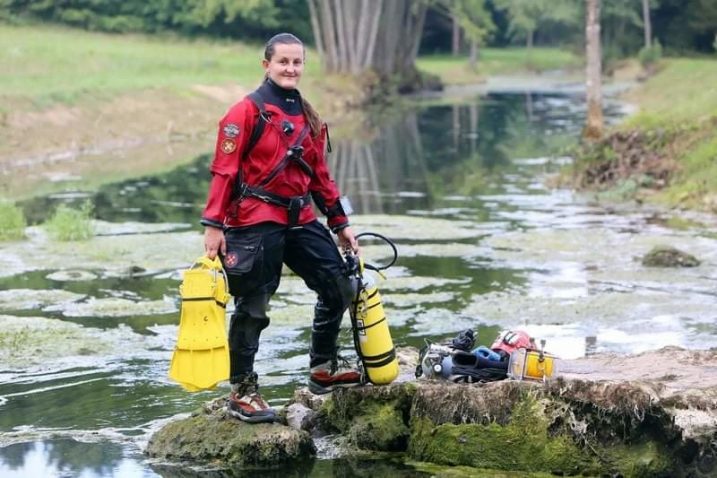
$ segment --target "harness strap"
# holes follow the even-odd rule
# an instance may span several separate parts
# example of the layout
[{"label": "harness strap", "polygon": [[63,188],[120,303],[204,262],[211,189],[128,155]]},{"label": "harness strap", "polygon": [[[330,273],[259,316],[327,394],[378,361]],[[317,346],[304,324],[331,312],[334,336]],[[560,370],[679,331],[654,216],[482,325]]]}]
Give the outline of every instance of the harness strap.
[{"label": "harness strap", "polygon": [[288,197],[275,194],[268,191],[260,187],[254,187],[243,183],[240,187],[240,198],[249,197],[254,197],[268,203],[287,209],[288,223],[288,227],[292,228],[297,226],[301,210],[305,207],[311,206],[311,195],[308,193],[302,196],[296,196]]},{"label": "harness strap", "polygon": [[311,177],[314,175],[313,170],[305,161],[302,157],[303,151],[301,144],[310,130],[309,125],[305,125],[294,144],[289,147],[283,158],[271,172],[260,182],[258,186],[261,187],[266,185],[273,179],[287,166],[290,161],[296,162],[301,168],[301,169]]}]

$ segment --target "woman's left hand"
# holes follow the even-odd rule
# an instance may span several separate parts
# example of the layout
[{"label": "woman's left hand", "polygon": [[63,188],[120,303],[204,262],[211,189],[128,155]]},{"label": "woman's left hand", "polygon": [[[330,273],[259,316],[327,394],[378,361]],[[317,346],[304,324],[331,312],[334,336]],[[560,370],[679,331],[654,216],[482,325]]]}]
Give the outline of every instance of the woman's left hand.
[{"label": "woman's left hand", "polygon": [[339,247],[343,250],[351,250],[353,253],[358,255],[360,251],[358,244],[351,227],[345,227],[337,232]]}]

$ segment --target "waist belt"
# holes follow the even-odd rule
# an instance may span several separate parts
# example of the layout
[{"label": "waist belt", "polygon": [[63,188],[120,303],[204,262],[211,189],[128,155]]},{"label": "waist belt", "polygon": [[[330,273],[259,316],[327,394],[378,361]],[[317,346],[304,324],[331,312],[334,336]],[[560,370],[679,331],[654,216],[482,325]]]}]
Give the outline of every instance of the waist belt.
[{"label": "waist belt", "polygon": [[253,187],[243,183],[240,188],[240,198],[249,197],[254,197],[268,203],[287,209],[288,223],[288,227],[297,227],[301,209],[310,205],[310,193],[302,196],[292,196],[288,197],[275,194],[268,191],[260,187]]}]

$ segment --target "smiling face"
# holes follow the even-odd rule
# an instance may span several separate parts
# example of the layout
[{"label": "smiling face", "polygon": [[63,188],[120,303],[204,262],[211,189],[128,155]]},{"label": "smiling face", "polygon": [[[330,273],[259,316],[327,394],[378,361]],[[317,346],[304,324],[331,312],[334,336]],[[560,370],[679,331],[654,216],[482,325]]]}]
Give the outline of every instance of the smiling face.
[{"label": "smiling face", "polygon": [[265,69],[267,76],[279,86],[285,89],[292,89],[296,88],[303,72],[304,62],[304,49],[302,44],[283,44],[279,43],[274,46],[274,50],[273,54],[269,60],[264,59],[262,63]]}]

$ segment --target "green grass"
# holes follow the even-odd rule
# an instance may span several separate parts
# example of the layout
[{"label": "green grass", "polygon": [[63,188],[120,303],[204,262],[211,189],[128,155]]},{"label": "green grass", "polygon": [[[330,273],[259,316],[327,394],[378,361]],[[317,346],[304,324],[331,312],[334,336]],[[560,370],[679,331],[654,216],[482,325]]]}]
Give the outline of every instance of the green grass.
[{"label": "green grass", "polygon": [[44,225],[54,240],[61,241],[69,241],[86,240],[94,237],[94,231],[91,222],[91,217],[93,209],[91,202],[85,202],[79,209],[75,209],[63,204],[59,206],[53,215]]},{"label": "green grass", "polygon": [[22,211],[12,203],[8,201],[0,201],[0,223],[2,226],[0,229],[0,241],[5,241],[18,240],[24,238],[24,230],[26,226],[26,220]]},{"label": "green grass", "polygon": [[629,118],[620,128],[663,129],[681,127],[684,133],[668,147],[679,165],[679,170],[668,187],[655,196],[654,200],[671,206],[679,205],[693,208],[715,210],[717,204],[713,204],[717,195],[717,134],[714,127],[717,120],[717,60],[705,58],[672,58],[662,62],[662,69],[647,81],[645,85],[629,97],[639,105],[640,113]]},{"label": "green grass", "polygon": [[[183,39],[163,36],[115,35],[89,32],[59,27],[39,26],[12,26],[0,24],[0,95],[12,98],[28,99],[39,106],[57,103],[73,104],[84,97],[110,97],[115,94],[150,88],[171,88],[182,90],[194,84],[224,84],[233,82],[251,88],[260,83],[262,78],[261,62],[264,47],[257,45],[251,46],[238,43]],[[317,61],[310,53],[306,76],[317,75]]]},{"label": "green grass", "polygon": [[437,75],[447,84],[458,84],[475,83],[486,76],[528,73],[543,71],[564,69],[568,70],[578,68],[582,65],[582,60],[574,54],[566,50],[551,48],[533,48],[529,51],[524,48],[485,48],[480,50],[480,54],[475,72],[470,70],[467,56],[435,55],[418,57],[417,63],[418,69]]},{"label": "green grass", "polygon": [[627,127],[658,127],[666,124],[699,121],[717,115],[717,63],[715,59],[674,58],[662,62],[663,68],[636,92],[628,97],[640,106],[640,112],[623,124]]},{"label": "green grass", "polygon": [[670,186],[658,196],[657,200],[670,205],[677,204],[693,208],[712,210],[717,213],[717,132],[711,138],[698,144],[684,153],[680,159],[681,169]]}]

